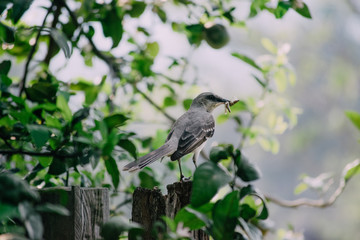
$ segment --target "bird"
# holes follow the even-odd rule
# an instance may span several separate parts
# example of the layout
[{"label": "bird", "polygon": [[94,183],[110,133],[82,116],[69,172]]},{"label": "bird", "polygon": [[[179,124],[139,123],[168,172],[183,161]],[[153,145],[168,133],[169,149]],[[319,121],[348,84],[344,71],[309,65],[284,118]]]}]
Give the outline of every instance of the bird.
[{"label": "bird", "polygon": [[143,168],[159,159],[161,159],[166,156],[169,156],[172,161],[178,161],[180,176],[180,181],[183,181],[184,177],[182,172],[180,160],[184,156],[190,153],[194,153],[194,154],[192,159],[196,169],[197,167],[196,161],[207,140],[214,135],[215,127],[215,121],[212,112],[215,108],[223,104],[225,105],[227,110],[230,112],[229,105],[230,101],[210,92],[204,92],[197,96],[192,102],[189,109],[181,116],[176,120],[171,129],[164,144],[159,148],[124,166],[122,170],[132,172]]}]

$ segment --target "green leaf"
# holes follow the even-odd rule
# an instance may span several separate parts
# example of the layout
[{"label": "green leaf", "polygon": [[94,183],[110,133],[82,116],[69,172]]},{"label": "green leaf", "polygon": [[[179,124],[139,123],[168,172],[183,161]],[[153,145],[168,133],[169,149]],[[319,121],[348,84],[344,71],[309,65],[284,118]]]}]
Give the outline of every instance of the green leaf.
[{"label": "green leaf", "polygon": [[211,162],[205,162],[199,166],[196,170],[194,174],[193,188],[191,198],[191,206],[198,207],[210,201],[215,194],[216,194],[220,187],[224,186],[227,183],[231,181],[231,177],[229,176],[221,169],[215,164]]},{"label": "green leaf", "polygon": [[89,111],[91,110],[87,107],[86,107],[84,108],[83,108],[74,113],[73,117],[72,118],[72,123],[71,121],[72,126],[73,126],[79,122],[80,122],[89,116]]},{"label": "green leaf", "polygon": [[5,172],[0,174],[0,199],[1,205],[6,203],[8,204],[17,205],[19,202],[24,201],[29,201],[34,202],[38,201],[40,198],[39,193],[30,188],[30,186],[25,181],[21,179],[17,176],[16,175]]},{"label": "green leaf", "polygon": [[19,21],[23,14],[28,10],[31,5],[33,1],[34,0],[14,0],[13,3],[12,9],[11,18],[15,24]]},{"label": "green leaf", "polygon": [[347,182],[354,176],[358,174],[360,174],[360,159],[357,159],[352,162],[348,163],[345,167],[342,174],[344,181]]},{"label": "green leaf", "polygon": [[265,81],[261,80],[260,78],[255,75],[252,75],[256,81],[260,84],[262,88],[266,88],[267,87],[267,83],[266,85]]},{"label": "green leaf", "polygon": [[241,204],[240,207],[240,217],[244,219],[246,221],[247,221],[255,217],[256,215],[256,210],[252,208],[247,204],[245,203],[246,204]]},{"label": "green leaf", "polygon": [[55,104],[51,103],[41,103],[43,104],[39,104],[35,106],[30,109],[30,112],[34,112],[38,110],[44,110],[52,113],[53,112],[57,110],[57,106]]},{"label": "green leaf", "polygon": [[48,213],[53,213],[62,216],[70,216],[70,211],[66,208],[60,205],[57,205],[49,203],[44,203],[44,204],[37,206],[36,209],[38,211]]},{"label": "green leaf", "polygon": [[106,80],[106,79],[107,76],[105,74],[102,78],[101,82],[97,85],[94,85],[94,84],[83,79],[81,79],[76,83],[71,83],[70,88],[71,89],[77,91],[84,91],[85,95],[85,104],[88,106],[94,103],[95,100],[97,99],[98,95],[102,89]]},{"label": "green leaf", "polygon": [[8,89],[12,82],[12,80],[7,76],[3,74],[0,74],[0,95],[1,97],[1,92],[8,92]]},{"label": "green leaf", "polygon": [[269,52],[273,54],[277,54],[278,49],[277,48],[272,42],[271,40],[267,38],[263,38],[261,41],[262,44],[265,49],[269,51]]},{"label": "green leaf", "polygon": [[55,116],[50,115],[46,115],[45,118],[45,124],[49,127],[58,128],[56,129],[61,129],[62,127],[62,125],[58,118],[53,117]]},{"label": "green leaf", "polygon": [[131,6],[132,6],[131,10],[128,11],[129,15],[133,18],[137,18],[141,16],[144,11],[146,7],[146,3],[141,1],[136,1],[132,2]]},{"label": "green leaf", "polygon": [[185,207],[186,211],[187,211],[193,214],[200,220],[205,223],[206,226],[210,226],[213,225],[213,222],[210,217],[196,209],[194,209],[190,207]]},{"label": "green leaf", "polygon": [[8,5],[10,2],[10,0],[4,0],[0,2],[0,14],[1,14],[6,10]]},{"label": "green leaf", "polygon": [[163,23],[166,23],[167,19],[167,15],[166,12],[157,5],[154,5],[153,9],[152,10],[153,12],[157,14],[160,19]]},{"label": "green leaf", "polygon": [[115,159],[110,156],[104,160],[106,169],[109,174],[111,177],[113,185],[115,189],[115,191],[118,187],[120,179],[120,173],[118,169],[118,167],[116,163]]},{"label": "green leaf", "polygon": [[301,2],[302,6],[303,5],[300,9],[299,7],[295,8],[295,11],[304,17],[307,18],[311,19],[312,17],[310,11],[308,7],[305,3]]},{"label": "green leaf", "polygon": [[266,201],[264,196],[260,193],[258,192],[254,192],[256,193],[251,194],[257,197],[261,200],[262,204],[262,209],[260,213],[256,218],[262,220],[263,220],[267,219],[269,215],[268,210],[266,205]]},{"label": "green leaf", "polygon": [[125,150],[130,153],[130,155],[136,159],[137,157],[137,151],[136,147],[133,142],[127,139],[120,139],[117,144],[119,146]]},{"label": "green leaf", "polygon": [[219,200],[214,206],[213,211],[213,215],[212,213],[214,223],[211,228],[212,236],[216,239],[230,240],[234,239],[234,233],[237,221],[237,217],[239,216],[239,191],[233,191],[228,194],[223,200]]},{"label": "green leaf", "polygon": [[32,139],[32,140],[37,148],[44,146],[50,137],[50,132],[48,127],[41,125],[28,124],[27,127],[28,130]]},{"label": "green leaf", "polygon": [[51,102],[55,102],[57,90],[58,90],[58,86],[59,85],[48,82],[38,82],[27,88],[25,90],[28,99],[32,101],[42,103],[47,101]]},{"label": "green leaf", "polygon": [[241,227],[248,237],[247,239],[256,240],[262,240],[263,238],[262,232],[261,232],[259,228],[258,228],[253,224],[250,222],[246,222],[244,219],[240,218],[239,217],[240,225]]},{"label": "green leaf", "polygon": [[13,28],[6,25],[0,22],[0,42],[10,43],[14,43],[15,41],[15,30]]},{"label": "green leaf", "polygon": [[228,158],[228,154],[226,150],[222,147],[218,146],[216,146],[212,148],[210,152],[210,160],[215,163],[216,163],[224,159],[226,159]]},{"label": "green leaf", "polygon": [[129,118],[122,114],[118,113],[119,114],[114,114],[106,117],[104,118],[104,122],[105,122],[108,129],[111,130],[111,129],[119,127],[125,125],[125,123]]},{"label": "green leaf", "polygon": [[[184,225],[184,227],[188,227],[190,230],[194,230],[199,229],[205,226],[205,222],[199,218],[193,213],[188,211],[189,207],[191,209],[190,205],[181,209],[180,210],[176,215],[174,219],[177,225],[181,221]],[[213,203],[209,203],[197,208],[196,207],[196,211],[207,215],[210,216],[214,205]]]},{"label": "green leaf", "polygon": [[71,55],[72,51],[71,46],[68,42],[69,41],[64,33],[57,29],[53,28],[47,28],[44,30],[48,30],[51,36],[58,46],[63,52],[66,58],[69,59]]},{"label": "green leaf", "polygon": [[273,13],[274,13],[275,17],[278,19],[283,17],[291,7],[292,7],[290,2],[280,1],[279,0],[277,8],[275,9]]},{"label": "green leaf", "polygon": [[102,153],[103,156],[109,156],[113,153],[112,152],[117,144],[119,140],[119,136],[116,130],[114,129],[112,129],[112,130],[106,139],[105,145],[103,146]]},{"label": "green leaf", "polygon": [[140,186],[144,188],[152,189],[156,186],[159,186],[160,183],[156,180],[156,175],[153,170],[149,168],[145,168],[144,170],[139,172]]},{"label": "green leaf", "polygon": [[236,175],[241,178],[244,182],[253,181],[259,179],[260,177],[259,169],[257,167],[241,154],[241,152],[237,149],[236,151],[235,158],[234,160],[237,167]]},{"label": "green leaf", "polygon": [[120,42],[122,38],[123,33],[122,18],[123,17],[118,16],[117,12],[116,7],[112,7],[111,10],[106,11],[105,16],[101,21],[102,26],[104,35],[106,37],[111,37],[113,42],[112,48],[113,48],[117,47]]},{"label": "green leaf", "polygon": [[9,73],[11,66],[11,61],[9,60],[5,60],[1,62],[0,65],[0,74],[2,74],[7,75]]},{"label": "green leaf", "polygon": [[188,110],[189,109],[191,105],[193,100],[191,99],[185,99],[183,102],[183,106],[185,110]]},{"label": "green leaf", "polygon": [[276,71],[274,75],[275,82],[277,86],[278,91],[280,92],[284,92],[286,90],[287,84],[287,75],[285,69],[281,68]]},{"label": "green leaf", "polygon": [[[41,165],[43,167],[47,167],[51,164],[52,160],[52,157],[39,156],[38,158],[37,156],[37,159]],[[42,169],[44,168],[39,168]]]},{"label": "green leaf", "polygon": [[48,174],[55,175],[60,175],[64,173],[68,170],[68,167],[65,161],[65,159],[61,159],[61,158],[54,157],[52,162],[50,166],[49,167]]},{"label": "green leaf", "polygon": [[254,60],[250,58],[245,55],[244,55],[237,53],[232,53],[231,55],[243,61],[253,67],[261,71],[262,71],[262,68],[258,65],[256,64]]},{"label": "green leaf", "polygon": [[61,111],[63,116],[65,120],[70,122],[72,119],[72,113],[68,105],[68,103],[64,95],[62,94],[60,94],[57,98],[56,105]]},{"label": "green leaf", "polygon": [[204,37],[204,35],[203,33],[205,29],[203,24],[191,24],[193,25],[188,25],[185,27],[188,40],[190,44],[195,44],[193,45],[199,46]]},{"label": "green leaf", "polygon": [[354,111],[346,111],[345,113],[346,115],[356,127],[360,130],[360,114]]},{"label": "green leaf", "polygon": [[224,18],[225,17],[230,23],[234,23],[234,17],[232,16],[232,12],[237,8],[233,7],[231,8],[227,11],[226,11],[222,14]]},{"label": "green leaf", "polygon": [[294,190],[294,194],[295,194],[297,195],[302,193],[308,189],[308,185],[305,183],[302,183],[298,184]]},{"label": "green leaf", "polygon": [[159,44],[156,42],[149,42],[151,43],[147,43],[146,48],[146,52],[150,58],[151,57],[153,59],[158,55],[159,51],[160,47],[159,49]]},{"label": "green leaf", "polygon": [[254,192],[255,192],[252,185],[248,185],[246,186],[241,188],[240,193],[240,199],[244,198],[244,197],[253,193]]},{"label": "green leaf", "polygon": [[132,222],[125,218],[120,216],[115,216],[117,217],[113,217],[102,226],[101,229],[100,235],[105,239],[103,240],[118,240],[120,236],[123,232],[126,232],[132,229],[141,229],[140,225],[134,222]]},{"label": "green leaf", "polygon": [[2,203],[0,205],[0,221],[11,219],[18,216],[17,206],[15,205],[13,205]]},{"label": "green leaf", "polygon": [[169,96],[164,98],[163,106],[164,108],[172,106],[175,106],[176,105],[176,101],[173,97]]}]

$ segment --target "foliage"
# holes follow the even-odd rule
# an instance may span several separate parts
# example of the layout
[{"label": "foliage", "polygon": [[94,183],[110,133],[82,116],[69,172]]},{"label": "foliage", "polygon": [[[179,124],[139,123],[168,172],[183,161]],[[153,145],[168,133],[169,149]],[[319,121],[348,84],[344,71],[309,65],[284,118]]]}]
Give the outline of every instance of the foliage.
[{"label": "foliage", "polygon": [[[194,49],[205,44],[215,49],[224,48],[229,42],[228,29],[235,27],[246,27],[246,21],[265,11],[270,13],[276,18],[283,18],[291,8],[304,18],[312,18],[308,7],[302,0],[277,1],[275,5],[269,0],[249,0],[249,14],[245,19],[237,19],[235,1],[208,1],[204,3],[195,3],[191,1],[173,1],[167,4],[160,1],[122,1],[66,0],[46,1],[44,18],[41,26],[31,26],[20,20],[33,1],[20,1],[5,0],[0,3],[0,32],[1,56],[5,58],[0,63],[0,164],[8,170],[15,172],[33,186],[42,187],[75,184],[86,186],[104,186],[112,189],[115,196],[118,190],[126,196],[131,194],[136,185],[151,188],[158,185],[167,175],[158,176],[156,170],[146,169],[129,181],[119,171],[118,165],[120,161],[132,161],[144,152],[157,148],[165,141],[167,130],[159,130],[155,137],[143,138],[130,131],[128,126],[138,118],[133,109],[140,108],[145,100],[171,123],[175,120],[166,110],[181,103],[186,110],[191,103],[191,99],[180,99],[176,91],[191,88],[192,84],[185,79],[185,72],[192,66],[187,56],[171,57],[167,73],[153,70],[162,46],[152,38],[153,32],[141,20],[147,13],[154,20],[171,27],[173,31],[183,34]],[[301,110],[293,106],[281,95],[289,85],[295,85],[295,74],[286,56],[291,47],[286,44],[277,46],[269,39],[264,38],[261,42],[267,53],[266,57],[253,58],[241,52],[231,52],[232,56],[251,68],[253,78],[261,90],[260,96],[243,99],[233,106],[231,115],[222,114],[217,118],[218,124],[230,120],[235,122],[240,145],[221,144],[212,148],[209,162],[200,165],[194,174],[194,189],[190,205],[182,209],[174,219],[164,219],[169,227],[169,239],[181,238],[181,233],[185,228],[196,229],[204,228],[214,239],[261,239],[267,230],[263,226],[263,221],[269,216],[265,198],[260,191],[253,187],[252,182],[262,177],[259,170],[242,152],[246,143],[259,145],[266,151],[277,153],[280,147],[276,136],[295,125]],[[42,226],[33,224],[39,217],[36,204],[38,196],[22,182],[16,194],[11,198],[11,207],[4,204],[3,226],[9,227],[7,217],[21,219],[30,238],[39,238]],[[62,81],[50,65],[59,55],[70,59],[75,52],[80,54],[85,65],[92,68],[99,58],[109,67],[109,73],[98,80],[81,78]],[[139,227],[124,222],[122,218],[113,218],[103,227],[102,234],[105,239],[115,239],[124,234],[139,234]],[[174,20],[170,17],[169,6],[184,12],[185,19]],[[10,71],[17,66],[17,62],[24,62],[24,72],[21,78],[12,75]],[[98,33],[111,42],[108,50],[96,41]],[[358,172],[358,165],[349,169],[344,176],[345,182]],[[348,112],[349,119],[358,127],[358,113]],[[165,93],[160,104],[151,97],[159,92]],[[267,125],[254,124],[258,118],[267,118]],[[167,76],[169,72],[181,72],[177,78]],[[168,172],[174,171],[174,163],[166,164]],[[250,120],[246,123],[243,116],[250,116]],[[77,108],[72,106],[74,102],[80,103]],[[115,52],[123,48],[121,56]],[[118,206],[128,203],[127,199]],[[12,175],[3,176],[13,179]],[[128,22],[134,23],[130,28]]]},{"label": "foliage", "polygon": [[25,237],[25,232],[28,239],[42,239],[43,231],[44,231],[40,214],[41,212],[53,213],[68,216],[69,212],[67,209],[61,206],[48,203],[39,203],[40,197],[38,193],[29,187],[27,183],[21,180],[16,176],[10,173],[4,172],[0,172],[0,234],[11,232],[15,238],[20,239],[21,237]]}]

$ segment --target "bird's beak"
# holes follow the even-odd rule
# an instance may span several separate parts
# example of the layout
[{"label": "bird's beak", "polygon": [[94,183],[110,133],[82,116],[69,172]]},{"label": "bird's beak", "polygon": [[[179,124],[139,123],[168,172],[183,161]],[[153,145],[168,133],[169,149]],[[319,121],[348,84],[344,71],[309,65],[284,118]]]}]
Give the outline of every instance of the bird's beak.
[{"label": "bird's beak", "polygon": [[224,103],[229,102],[231,102],[229,100],[222,98],[218,96],[217,95],[217,99],[216,100],[220,103],[226,104]]},{"label": "bird's beak", "polygon": [[224,104],[227,111],[230,112],[231,112],[230,105],[231,101],[220,97],[218,97],[217,102],[218,100],[220,106],[220,104]]}]

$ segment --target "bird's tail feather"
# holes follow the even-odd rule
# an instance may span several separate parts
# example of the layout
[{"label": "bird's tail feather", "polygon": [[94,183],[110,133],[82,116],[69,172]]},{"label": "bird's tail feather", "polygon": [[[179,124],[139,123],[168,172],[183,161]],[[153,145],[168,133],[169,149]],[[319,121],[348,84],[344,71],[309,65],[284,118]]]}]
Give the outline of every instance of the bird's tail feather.
[{"label": "bird's tail feather", "polygon": [[166,144],[142,157],[141,157],[137,160],[128,164],[123,167],[123,171],[127,171],[132,172],[141,169],[150,164],[163,157],[173,153],[174,151],[174,149],[169,145],[171,144],[166,143]]}]

